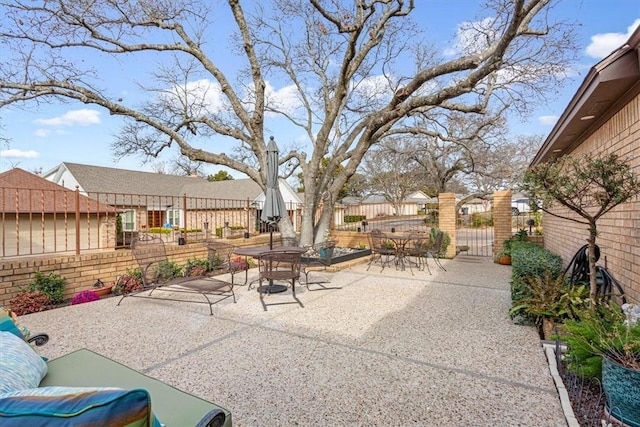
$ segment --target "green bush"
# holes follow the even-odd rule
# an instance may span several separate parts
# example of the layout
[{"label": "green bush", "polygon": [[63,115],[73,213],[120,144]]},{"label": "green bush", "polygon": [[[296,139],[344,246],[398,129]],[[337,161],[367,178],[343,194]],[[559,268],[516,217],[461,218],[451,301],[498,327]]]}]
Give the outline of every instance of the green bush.
[{"label": "green bush", "polygon": [[558,277],[562,272],[562,261],[561,257],[549,251],[534,243],[516,240],[511,243],[512,270],[511,283],[511,288],[512,306],[515,307],[519,306],[522,299],[531,297],[531,292],[528,283],[533,277],[544,277],[548,275],[552,277]]},{"label": "green bush", "polygon": [[344,222],[347,223],[353,223],[360,222],[364,220],[366,220],[366,215],[345,215],[344,218]]},{"label": "green bush", "polygon": [[[443,258],[446,253],[446,251],[448,247],[451,242],[451,239],[449,235],[446,231],[443,231],[443,238],[440,250],[437,255]],[[430,238],[431,242],[435,242],[438,231],[442,231],[438,228],[434,227],[430,229]]]},{"label": "green bush", "polygon": [[202,275],[211,269],[210,263],[208,259],[188,259],[183,269],[183,276],[197,276]]},{"label": "green bush", "polygon": [[[218,238],[222,238],[223,234],[223,231],[224,227],[222,226],[218,227],[216,227],[215,231],[216,235]],[[229,228],[232,230],[242,230],[246,228],[243,226],[230,226]],[[189,231],[190,230],[186,231],[189,232]]]},{"label": "green bush", "polygon": [[491,212],[473,212],[471,215],[471,224],[470,222],[471,227],[478,227],[493,226],[493,216]]},{"label": "green bush", "polygon": [[149,228],[148,233],[151,234],[169,234],[173,232],[174,231],[172,228],[156,227],[151,227],[153,228]]},{"label": "green bush", "polygon": [[156,281],[160,283],[169,281],[174,278],[179,276],[182,270],[177,264],[171,261],[163,261],[158,264],[155,270],[154,275]]},{"label": "green bush", "polygon": [[27,291],[31,292],[35,292],[37,291],[46,296],[50,299],[51,304],[58,304],[62,302],[64,298],[64,291],[66,284],[66,279],[63,277],[53,272],[46,276],[41,271],[36,271],[34,280],[28,285]]}]

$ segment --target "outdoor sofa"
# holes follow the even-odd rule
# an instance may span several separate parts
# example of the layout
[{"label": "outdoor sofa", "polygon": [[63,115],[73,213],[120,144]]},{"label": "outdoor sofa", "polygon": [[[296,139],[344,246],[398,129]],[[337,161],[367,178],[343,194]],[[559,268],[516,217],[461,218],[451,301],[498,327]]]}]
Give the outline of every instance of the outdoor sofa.
[{"label": "outdoor sofa", "polygon": [[230,427],[233,420],[229,411],[210,402],[187,393],[87,349],[81,349],[47,362],[27,342],[19,329],[12,326],[12,322],[0,320],[0,425],[8,427],[14,426],[75,425],[118,425],[135,427],[190,426]]}]

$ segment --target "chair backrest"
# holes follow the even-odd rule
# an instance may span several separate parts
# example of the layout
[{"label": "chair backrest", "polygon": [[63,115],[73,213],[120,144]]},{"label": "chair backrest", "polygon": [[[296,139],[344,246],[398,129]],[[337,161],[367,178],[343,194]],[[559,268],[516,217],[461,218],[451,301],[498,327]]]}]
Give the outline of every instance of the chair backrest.
[{"label": "chair backrest", "polygon": [[301,261],[302,253],[295,251],[280,250],[274,249],[259,255],[259,273],[261,278],[266,279],[290,279],[299,278],[301,270]]},{"label": "chair backrest", "polygon": [[145,286],[152,284],[155,280],[156,271],[155,270],[160,263],[168,261],[165,248],[164,241],[158,237],[153,237],[146,235],[133,238],[131,245],[131,249],[135,259],[139,266],[142,274],[142,279]]},{"label": "chair backrest", "polygon": [[393,242],[386,237],[386,235],[378,230],[373,230],[369,235],[370,239],[371,249],[373,251],[387,250],[392,249]]},{"label": "chair backrest", "polygon": [[442,245],[444,237],[444,232],[440,231],[436,234],[436,236],[435,241],[431,250],[431,251],[434,255],[438,255],[441,250]]},{"label": "chair backrest", "polygon": [[228,243],[214,240],[207,240],[204,244],[208,251],[208,258],[210,266],[213,269],[222,267],[223,268],[229,267],[231,263],[231,259],[235,248],[234,246]]},{"label": "chair backrest", "polygon": [[423,233],[413,232],[409,234],[405,248],[406,249],[411,252],[416,253],[420,252],[425,253],[430,249],[431,245],[430,241],[429,236]]}]

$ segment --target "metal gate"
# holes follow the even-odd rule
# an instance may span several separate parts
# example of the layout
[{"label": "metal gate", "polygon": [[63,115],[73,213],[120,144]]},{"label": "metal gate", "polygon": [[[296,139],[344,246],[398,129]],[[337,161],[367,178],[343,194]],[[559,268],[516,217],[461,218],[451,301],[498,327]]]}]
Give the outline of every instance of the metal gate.
[{"label": "metal gate", "polygon": [[493,212],[491,204],[487,204],[486,209],[480,209],[470,213],[464,209],[457,215],[456,240],[456,252],[460,254],[489,257],[493,256],[494,233],[493,220]]}]

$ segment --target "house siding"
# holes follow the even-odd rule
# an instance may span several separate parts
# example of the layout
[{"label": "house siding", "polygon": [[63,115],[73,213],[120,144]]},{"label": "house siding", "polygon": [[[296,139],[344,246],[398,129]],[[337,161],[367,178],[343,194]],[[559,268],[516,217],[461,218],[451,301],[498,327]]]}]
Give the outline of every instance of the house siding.
[{"label": "house siding", "polygon": [[[636,196],[628,202],[618,206],[598,221],[598,232],[597,243],[601,250],[600,265],[606,266],[623,287],[628,298],[640,302],[640,197]],[[628,162],[637,175],[640,175],[640,94],[634,98],[575,149],[570,155],[574,156],[589,153],[595,156],[616,153]],[[566,265],[581,246],[585,244],[588,237],[588,230],[587,226],[545,214],[544,223],[545,247],[557,254],[561,255]],[[571,213],[558,209],[558,213],[574,217]]]}]

